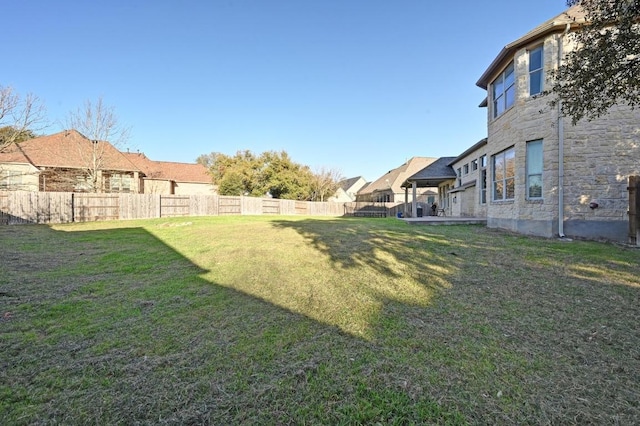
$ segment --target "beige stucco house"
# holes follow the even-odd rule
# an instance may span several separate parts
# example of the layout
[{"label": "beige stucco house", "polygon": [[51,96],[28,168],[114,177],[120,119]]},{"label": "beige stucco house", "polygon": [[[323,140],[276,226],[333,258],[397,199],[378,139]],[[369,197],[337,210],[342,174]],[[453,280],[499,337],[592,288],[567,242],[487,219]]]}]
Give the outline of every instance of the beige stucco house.
[{"label": "beige stucco house", "polygon": [[418,188],[416,191],[410,192],[404,187],[404,182],[411,176],[436,160],[436,158],[428,157],[413,157],[400,166],[391,170],[376,180],[367,185],[356,194],[356,202],[400,203],[408,203],[415,199],[417,201],[432,194],[431,188]]},{"label": "beige stucco house", "polygon": [[125,152],[124,155],[134,164],[144,172],[144,176],[140,185],[142,193],[149,193],[171,195],[182,195],[213,194],[217,193],[217,188],[213,185],[211,177],[206,167],[200,164],[194,163],[183,163],[177,162],[155,161],[151,160],[142,153]]},{"label": "beige stucco house", "polygon": [[365,179],[361,175],[356,177],[342,180],[338,184],[339,186],[335,194],[327,199],[327,201],[332,202],[352,202],[356,200],[356,195],[367,183]]},{"label": "beige stucco house", "polygon": [[[35,138],[8,146],[0,152],[0,190],[12,190],[62,192],[86,192],[90,191],[107,192],[139,192],[139,182],[143,173],[120,152],[107,141],[91,141],[76,130],[66,130],[55,134]],[[97,180],[95,186],[90,182],[90,169]]]}]

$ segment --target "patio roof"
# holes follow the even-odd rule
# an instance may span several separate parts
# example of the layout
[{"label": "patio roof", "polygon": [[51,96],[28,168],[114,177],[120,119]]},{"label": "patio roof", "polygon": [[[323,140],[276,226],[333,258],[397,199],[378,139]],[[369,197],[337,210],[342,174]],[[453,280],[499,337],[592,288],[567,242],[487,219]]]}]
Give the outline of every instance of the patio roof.
[{"label": "patio roof", "polygon": [[436,187],[441,183],[445,181],[455,179],[457,176],[454,170],[449,164],[458,157],[441,157],[410,177],[403,183],[402,187],[406,188],[411,186],[413,182],[416,182],[416,186],[421,188],[426,187]]}]

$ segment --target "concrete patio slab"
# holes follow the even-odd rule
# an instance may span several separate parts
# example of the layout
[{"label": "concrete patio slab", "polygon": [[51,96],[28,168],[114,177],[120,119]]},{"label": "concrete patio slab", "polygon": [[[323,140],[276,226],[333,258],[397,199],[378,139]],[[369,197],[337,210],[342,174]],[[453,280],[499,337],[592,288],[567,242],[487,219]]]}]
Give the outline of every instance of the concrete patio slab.
[{"label": "concrete patio slab", "polygon": [[402,220],[411,225],[449,225],[472,224],[485,225],[486,227],[487,222],[487,218],[465,217],[453,217],[431,216],[424,216],[426,217],[408,218],[399,218],[399,220]]}]

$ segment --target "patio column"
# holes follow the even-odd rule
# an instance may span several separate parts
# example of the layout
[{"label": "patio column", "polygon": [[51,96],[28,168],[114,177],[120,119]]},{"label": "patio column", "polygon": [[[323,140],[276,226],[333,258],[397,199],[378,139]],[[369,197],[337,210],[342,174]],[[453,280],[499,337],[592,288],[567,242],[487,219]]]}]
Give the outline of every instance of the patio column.
[{"label": "patio column", "polygon": [[412,184],[412,217],[417,217],[417,185],[416,181],[413,181]]},{"label": "patio column", "polygon": [[408,209],[408,187],[405,186],[405,196],[403,209],[404,211],[404,217],[407,217]]}]

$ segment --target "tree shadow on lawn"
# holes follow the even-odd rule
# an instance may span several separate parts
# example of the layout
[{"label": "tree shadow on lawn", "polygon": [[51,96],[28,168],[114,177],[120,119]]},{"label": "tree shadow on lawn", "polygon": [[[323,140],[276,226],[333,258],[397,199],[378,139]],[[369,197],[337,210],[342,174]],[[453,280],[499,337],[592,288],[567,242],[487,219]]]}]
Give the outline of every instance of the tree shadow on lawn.
[{"label": "tree shadow on lawn", "polygon": [[[335,268],[346,271],[370,264],[372,281],[377,274],[398,281],[404,276],[440,293],[426,304],[384,292],[377,295],[382,306],[371,324],[372,339],[361,339],[333,324],[207,278],[209,270],[199,267],[146,229],[135,227],[87,231],[61,232],[38,226],[0,228],[2,265],[0,311],[13,314],[0,322],[0,416],[19,423],[210,423],[215,424],[450,423],[634,423],[639,419],[640,333],[635,325],[640,298],[632,283],[639,266],[630,261],[608,262],[601,252],[581,260],[567,245],[521,244],[518,237],[474,227],[455,227],[439,231],[404,229],[392,223],[342,220],[274,221],[276,227],[295,230],[319,253],[329,256]],[[585,280],[584,271],[594,264],[614,272],[603,286],[601,273]],[[427,260],[438,268],[421,272]]]},{"label": "tree shadow on lawn", "polygon": [[0,310],[9,314],[0,323],[2,333],[0,341],[0,417],[13,424],[54,423],[79,424],[93,423],[252,424],[348,423],[444,421],[463,422],[463,416],[455,405],[445,406],[434,401],[429,394],[407,392],[405,380],[394,372],[398,363],[390,347],[375,345],[321,322],[228,287],[201,278],[206,272],[143,228],[129,227],[87,231],[78,226],[61,233],[44,226],[0,228],[4,243],[0,248],[2,267]]},{"label": "tree shadow on lawn", "polygon": [[[362,264],[370,265],[381,274],[399,275],[375,254],[380,251],[426,270],[432,264],[438,266],[427,275],[439,277],[445,289],[427,305],[405,302],[387,295],[375,327],[375,342],[387,342],[395,336],[401,344],[394,347],[400,353],[410,352],[415,364],[437,371],[457,397],[467,395],[469,405],[477,404],[478,412],[494,408],[496,417],[477,417],[482,422],[536,423],[573,421],[592,422],[629,421],[633,423],[640,419],[640,329],[636,325],[640,294],[640,267],[636,251],[606,244],[578,241],[571,243],[528,237],[471,226],[458,226],[429,229],[402,228],[391,222],[356,219],[321,221],[311,219],[300,221],[277,221],[277,226],[294,229],[319,251],[328,255],[337,267],[347,269]],[[406,271],[424,285],[433,283],[410,269]],[[420,370],[412,370],[406,377],[422,377]]]}]

